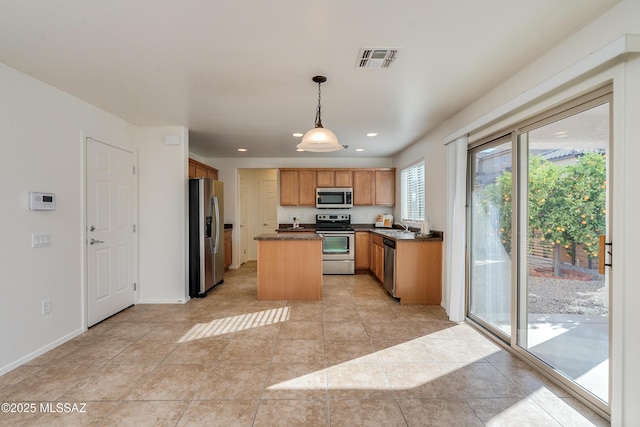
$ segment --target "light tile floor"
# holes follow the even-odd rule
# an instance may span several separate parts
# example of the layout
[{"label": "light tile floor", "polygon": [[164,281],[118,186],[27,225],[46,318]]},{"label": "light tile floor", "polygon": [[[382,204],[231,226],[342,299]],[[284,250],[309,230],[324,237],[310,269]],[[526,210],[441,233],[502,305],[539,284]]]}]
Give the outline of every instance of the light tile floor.
[{"label": "light tile floor", "polygon": [[[258,426],[267,425],[296,426],[545,426],[604,425],[608,423],[469,326],[448,321],[441,306],[399,306],[370,275],[324,276],[322,302],[261,302],[256,300],[256,263],[247,263],[241,269],[229,272],[224,282],[206,297],[181,305],[138,305],[116,315],[69,342],[0,377],[0,402],[34,402],[35,413],[0,413],[0,425],[193,426]],[[84,412],[64,412],[41,411],[40,405],[51,402],[85,405]]]}]

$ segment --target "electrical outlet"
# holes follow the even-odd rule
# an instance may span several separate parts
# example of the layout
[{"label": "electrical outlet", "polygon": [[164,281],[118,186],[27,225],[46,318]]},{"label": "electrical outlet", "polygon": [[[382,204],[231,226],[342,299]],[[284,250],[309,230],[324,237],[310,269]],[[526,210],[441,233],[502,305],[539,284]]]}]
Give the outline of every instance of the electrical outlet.
[{"label": "electrical outlet", "polygon": [[42,303],[42,313],[43,315],[47,315],[51,313],[52,307],[52,301],[50,300],[43,300]]}]

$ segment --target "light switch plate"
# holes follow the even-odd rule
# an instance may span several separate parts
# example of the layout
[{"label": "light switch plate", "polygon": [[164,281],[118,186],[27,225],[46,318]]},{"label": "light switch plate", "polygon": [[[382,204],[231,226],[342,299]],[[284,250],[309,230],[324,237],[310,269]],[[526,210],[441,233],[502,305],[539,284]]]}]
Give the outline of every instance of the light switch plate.
[{"label": "light switch plate", "polygon": [[32,234],[32,248],[43,247],[49,246],[49,236],[48,232],[43,234]]}]

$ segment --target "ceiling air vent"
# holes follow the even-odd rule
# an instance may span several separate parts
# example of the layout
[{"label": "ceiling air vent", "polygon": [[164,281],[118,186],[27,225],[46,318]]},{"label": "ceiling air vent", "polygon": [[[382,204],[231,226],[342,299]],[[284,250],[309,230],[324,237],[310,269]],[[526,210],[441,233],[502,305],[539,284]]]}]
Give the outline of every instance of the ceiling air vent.
[{"label": "ceiling air vent", "polygon": [[361,48],[358,57],[356,68],[363,68],[378,69],[389,68],[397,57],[398,49],[394,48]]}]

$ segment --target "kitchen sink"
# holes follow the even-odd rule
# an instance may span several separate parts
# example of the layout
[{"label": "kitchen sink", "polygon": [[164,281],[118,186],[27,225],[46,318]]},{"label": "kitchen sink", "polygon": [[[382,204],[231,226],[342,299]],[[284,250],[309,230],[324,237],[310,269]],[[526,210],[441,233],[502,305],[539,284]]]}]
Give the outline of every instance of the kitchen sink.
[{"label": "kitchen sink", "polygon": [[399,230],[394,229],[392,230],[376,230],[376,233],[377,232],[384,235],[395,236],[410,236],[415,235],[415,232],[411,231]]}]

